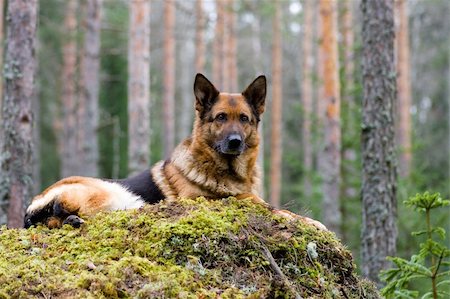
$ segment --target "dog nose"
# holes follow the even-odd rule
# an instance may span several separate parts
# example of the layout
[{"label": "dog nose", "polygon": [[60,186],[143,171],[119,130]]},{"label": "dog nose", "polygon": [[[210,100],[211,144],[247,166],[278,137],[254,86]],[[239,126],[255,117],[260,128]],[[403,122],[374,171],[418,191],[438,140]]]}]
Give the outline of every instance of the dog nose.
[{"label": "dog nose", "polygon": [[238,134],[233,134],[228,137],[228,145],[229,149],[234,150],[239,149],[242,143],[242,139],[240,135]]}]

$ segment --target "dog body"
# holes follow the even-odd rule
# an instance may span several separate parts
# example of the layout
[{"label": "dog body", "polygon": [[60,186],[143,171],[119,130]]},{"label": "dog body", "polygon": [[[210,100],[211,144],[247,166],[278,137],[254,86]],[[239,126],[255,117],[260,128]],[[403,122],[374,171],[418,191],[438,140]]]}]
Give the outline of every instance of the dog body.
[{"label": "dog body", "polygon": [[50,227],[60,227],[64,222],[78,227],[83,221],[78,216],[89,216],[101,211],[138,208],[147,203],[155,203],[166,198],[176,199],[180,197],[195,198],[200,196],[215,199],[231,196],[242,198],[249,197],[261,204],[267,204],[257,196],[260,183],[256,163],[259,140],[257,129],[260,117],[263,112],[266,92],[266,80],[264,76],[258,77],[243,93],[221,93],[202,74],[197,74],[194,85],[196,117],[192,136],[177,146],[168,160],[156,163],[151,170],[123,180],[112,180],[84,177],[71,177],[60,180],[35,197],[27,210],[25,218],[25,228],[37,223],[43,223]]}]

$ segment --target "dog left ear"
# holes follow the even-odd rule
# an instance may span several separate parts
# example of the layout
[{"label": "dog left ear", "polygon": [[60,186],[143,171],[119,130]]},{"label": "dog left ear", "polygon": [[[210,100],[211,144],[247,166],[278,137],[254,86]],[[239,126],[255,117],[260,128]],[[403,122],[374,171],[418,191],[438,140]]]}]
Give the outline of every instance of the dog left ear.
[{"label": "dog left ear", "polygon": [[265,99],[266,95],[266,78],[263,74],[254,80],[241,94],[246,98],[249,103],[254,109],[258,117],[264,112]]}]

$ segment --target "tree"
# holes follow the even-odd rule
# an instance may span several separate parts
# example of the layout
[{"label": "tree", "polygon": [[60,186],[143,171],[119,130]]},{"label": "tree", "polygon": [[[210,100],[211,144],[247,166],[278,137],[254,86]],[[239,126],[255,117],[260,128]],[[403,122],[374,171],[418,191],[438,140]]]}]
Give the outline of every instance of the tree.
[{"label": "tree", "polygon": [[129,139],[128,146],[128,163],[129,173],[135,173],[148,169],[150,154],[150,0],[136,0],[129,3],[129,29],[128,52],[128,132]]},{"label": "tree", "polygon": [[195,40],[196,38],[195,47],[196,47],[195,54],[195,64],[196,72],[200,73],[204,72],[205,62],[205,53],[204,32],[206,24],[205,15],[203,8],[203,0],[196,0],[196,35]]},{"label": "tree", "polygon": [[272,126],[271,135],[271,176],[270,203],[276,208],[280,208],[281,186],[281,168],[282,146],[281,128],[282,122],[282,51],[281,28],[281,5],[279,1],[274,2],[275,8],[275,15],[273,19],[273,25],[272,64],[272,107],[271,122]]},{"label": "tree", "polygon": [[302,55],[303,61],[301,90],[303,114],[303,121],[302,132],[303,138],[302,142],[303,148],[303,165],[305,174],[304,177],[304,193],[306,197],[310,196],[312,192],[311,179],[311,175],[313,163],[312,144],[313,144],[311,130],[311,119],[313,111],[312,103],[313,65],[313,53],[312,49],[313,35],[312,37],[313,29],[313,0],[305,0],[304,19],[304,28],[302,40],[303,44],[303,51]]},{"label": "tree", "polygon": [[212,80],[217,88],[220,90],[224,90],[223,81],[223,73],[224,55],[223,51],[224,43],[224,8],[224,4],[223,0],[216,0],[216,14],[217,16],[216,21],[214,38],[213,43],[213,50],[212,73]]},{"label": "tree", "polygon": [[35,77],[36,66],[35,55],[35,48],[38,4],[37,0],[29,1],[23,0],[19,1],[9,1],[7,11],[7,39],[4,70],[5,86],[5,91],[2,115],[2,162],[0,183],[3,200],[9,201],[8,214],[8,227],[23,227],[24,207],[32,197],[33,180],[32,173],[33,143],[33,124],[32,101],[36,100]]},{"label": "tree", "polygon": [[[2,70],[3,66],[3,54],[4,34],[4,3],[5,5],[4,0],[0,0],[0,50],[0,67]],[[3,97],[3,76],[1,76],[0,79],[0,122],[1,120],[1,116]]]},{"label": "tree", "polygon": [[403,0],[397,0],[395,3],[395,10],[396,20],[398,21],[396,33],[397,75],[397,84],[398,88],[397,92],[398,98],[398,103],[396,107],[398,112],[398,119],[396,131],[398,146],[400,147],[399,164],[400,174],[403,176],[408,176],[410,172],[412,156],[411,139],[411,116],[410,112],[411,108],[411,96],[410,65],[409,26],[407,8],[407,1]]},{"label": "tree", "polygon": [[81,146],[80,156],[82,160],[81,174],[88,176],[98,176],[98,160],[99,156],[97,134],[99,114],[98,102],[99,92],[100,43],[101,25],[102,0],[87,0],[84,33],[84,46],[80,69],[81,77],[81,95],[79,101],[79,120],[80,140],[78,141]]},{"label": "tree", "polygon": [[341,217],[339,201],[340,181],[340,157],[341,151],[340,108],[340,94],[339,71],[338,49],[337,40],[337,2],[333,0],[321,0],[319,4],[321,29],[320,33],[321,39],[320,45],[321,61],[322,64],[320,77],[323,81],[322,94],[318,101],[322,101],[325,109],[325,116],[323,125],[324,129],[324,145],[320,156],[319,165],[320,172],[322,176],[323,196],[323,220],[325,225],[332,231],[340,233]]},{"label": "tree", "polygon": [[394,108],[396,88],[394,58],[394,29],[393,0],[363,0],[361,6],[363,18],[362,31],[362,40],[363,44],[362,55],[363,88],[362,135],[362,158],[363,162],[362,183],[362,211],[363,217],[362,240],[362,274],[374,281],[380,283],[378,276],[380,270],[388,268],[389,264],[385,257],[395,255],[397,231],[396,224],[396,181],[397,173],[394,140]]},{"label": "tree", "polygon": [[164,74],[163,91],[163,111],[164,117],[163,121],[164,127],[164,157],[166,158],[170,157],[171,152],[174,148],[175,136],[174,102],[175,92],[175,39],[174,35],[175,17],[175,4],[174,0],[168,0],[164,2],[164,65],[163,70]]},{"label": "tree", "polygon": [[225,9],[226,17],[226,24],[225,29],[227,32],[226,39],[224,44],[226,48],[226,63],[223,68],[229,72],[224,74],[224,78],[228,73],[228,85],[223,89],[232,92],[237,92],[238,88],[237,52],[236,28],[237,18],[234,6],[234,0],[227,0]]},{"label": "tree", "polygon": [[63,127],[62,136],[60,136],[61,162],[61,175],[64,177],[77,174],[79,163],[77,156],[76,132],[77,128],[76,110],[77,108],[76,102],[77,98],[76,88],[77,76],[76,70],[77,58],[77,47],[76,43],[77,25],[77,19],[76,15],[77,9],[77,1],[73,0],[69,0],[66,4],[65,13],[64,28],[66,33],[63,50],[62,82],[63,82],[61,102],[62,110],[62,117]]}]

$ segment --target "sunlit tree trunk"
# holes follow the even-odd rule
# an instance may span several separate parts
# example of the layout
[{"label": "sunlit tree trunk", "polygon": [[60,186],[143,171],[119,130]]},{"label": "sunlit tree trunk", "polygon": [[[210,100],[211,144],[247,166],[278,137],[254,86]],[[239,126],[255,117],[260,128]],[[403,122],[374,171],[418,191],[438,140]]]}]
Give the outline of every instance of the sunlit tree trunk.
[{"label": "sunlit tree trunk", "polygon": [[408,20],[407,1],[403,0],[395,0],[396,38],[397,76],[397,81],[398,91],[397,89],[398,103],[396,106],[398,118],[396,132],[398,145],[400,149],[399,164],[399,168],[401,176],[408,176],[410,171],[412,156],[411,125],[411,96],[410,67],[409,23]]},{"label": "sunlit tree trunk", "polygon": [[362,271],[363,275],[380,284],[379,275],[380,271],[388,267],[390,262],[386,260],[386,256],[395,256],[397,232],[396,223],[396,159],[394,139],[394,108],[396,88],[396,82],[395,77],[387,74],[394,74],[395,70],[394,61],[394,5],[393,0],[363,0],[361,5],[363,18],[362,31],[363,52],[362,53],[363,95],[362,128],[362,159],[363,163],[362,184],[363,219],[362,238]]},{"label": "sunlit tree trunk", "polygon": [[206,24],[205,15],[203,8],[203,0],[196,0],[196,29],[195,60],[195,64],[196,72],[204,73],[205,65],[205,52],[204,32]]},{"label": "sunlit tree trunk", "polygon": [[174,0],[166,0],[164,3],[164,65],[163,70],[164,74],[163,99],[163,111],[164,117],[163,121],[164,129],[163,137],[164,141],[164,157],[168,159],[174,147],[175,137],[174,103],[175,91],[175,39],[174,35],[175,17],[175,4]]},{"label": "sunlit tree trunk", "polygon": [[97,135],[99,112],[99,87],[100,81],[99,77],[100,57],[100,44],[101,22],[102,0],[87,0],[85,22],[83,58],[81,60],[81,67],[80,71],[81,75],[81,89],[80,104],[82,107],[81,111],[80,128],[82,131],[81,150],[82,166],[80,169],[83,175],[90,176],[98,176],[98,165],[99,151]]},{"label": "sunlit tree trunk", "polygon": [[304,193],[307,197],[311,196],[312,192],[311,178],[313,161],[312,150],[313,141],[311,131],[311,119],[313,111],[312,102],[313,58],[312,45],[313,41],[313,37],[312,33],[313,29],[313,0],[305,0],[304,3],[305,6],[304,11],[304,28],[302,40],[303,48],[302,58],[303,60],[301,89],[302,93],[303,122],[302,131],[303,138],[302,142],[303,148],[303,166],[305,174],[304,175]]},{"label": "sunlit tree trunk", "polygon": [[223,0],[216,0],[216,10],[217,16],[216,21],[214,38],[213,43],[213,50],[212,73],[212,78],[213,82],[218,89],[223,91],[223,72],[224,57],[223,53],[224,41],[224,4]]},{"label": "sunlit tree trunk", "polygon": [[23,227],[24,208],[32,197],[33,179],[33,127],[34,117],[32,111],[32,101],[36,101],[35,78],[36,66],[35,49],[38,4],[37,0],[18,0],[9,1],[7,11],[7,41],[5,50],[5,64],[4,68],[5,88],[2,115],[1,147],[2,161],[0,176],[0,197],[3,214],[7,205],[8,227]]},{"label": "sunlit tree trunk", "polygon": [[66,34],[63,49],[62,83],[63,82],[61,103],[62,109],[62,119],[63,125],[62,135],[60,139],[61,159],[61,176],[64,177],[77,174],[77,171],[79,163],[77,155],[76,132],[77,128],[76,109],[76,101],[77,97],[76,88],[77,77],[76,75],[77,53],[76,37],[77,31],[77,0],[70,0],[66,2],[64,27]]},{"label": "sunlit tree trunk", "polygon": [[[262,74],[263,70],[262,62],[261,57],[262,57],[261,32],[261,24],[259,17],[256,17],[256,20],[251,24],[252,32],[251,42],[252,46],[253,64],[254,69],[255,77]],[[258,161],[257,162],[261,171],[260,176],[261,180],[260,193],[260,197],[264,199],[266,194],[265,185],[264,156],[265,151],[264,134],[264,119],[265,119],[263,114],[258,128],[260,137],[258,157]],[[251,7],[256,11],[256,2],[252,2],[255,4]]]},{"label": "sunlit tree trunk", "polygon": [[274,2],[275,8],[275,15],[273,19],[273,24],[272,61],[272,100],[271,123],[272,127],[271,134],[271,187],[270,202],[274,207],[279,208],[280,206],[281,188],[281,174],[282,142],[282,138],[281,134],[282,130],[282,51],[281,28],[281,3],[279,1]]},{"label": "sunlit tree trunk", "polygon": [[340,232],[341,217],[339,200],[340,174],[340,159],[341,141],[340,118],[340,94],[339,71],[338,49],[337,40],[337,2],[333,0],[321,0],[319,6],[320,12],[321,34],[321,42],[320,46],[322,69],[320,76],[323,81],[323,92],[319,101],[323,101],[325,110],[324,127],[324,140],[323,151],[319,162],[320,172],[322,177],[323,195],[323,223],[331,230],[338,233]]},{"label": "sunlit tree trunk", "polygon": [[227,39],[225,42],[227,49],[227,63],[224,67],[227,71],[228,76],[229,80],[228,85],[228,91],[233,92],[238,92],[238,81],[237,58],[237,45],[236,26],[237,18],[236,14],[233,0],[227,0],[226,5],[226,11],[227,19],[226,17],[227,24],[226,28],[227,32]]},{"label": "sunlit tree trunk", "polygon": [[128,169],[131,174],[145,170],[149,167],[150,149],[150,0],[134,0],[129,3],[129,30],[128,53],[128,140]]}]

